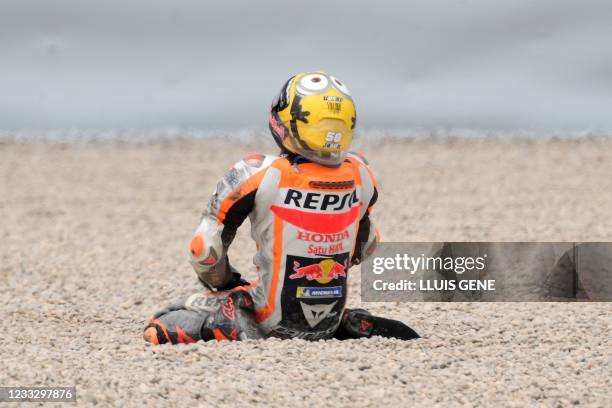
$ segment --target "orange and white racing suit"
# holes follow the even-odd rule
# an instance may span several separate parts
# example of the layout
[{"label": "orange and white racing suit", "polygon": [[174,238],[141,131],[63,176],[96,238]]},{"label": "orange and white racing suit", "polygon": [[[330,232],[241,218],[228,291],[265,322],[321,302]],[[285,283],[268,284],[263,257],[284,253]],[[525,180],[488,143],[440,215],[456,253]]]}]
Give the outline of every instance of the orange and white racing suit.
[{"label": "orange and white racing suit", "polygon": [[[350,154],[340,166],[333,168],[310,162],[299,156],[251,154],[233,166],[219,182],[191,242],[191,263],[200,279],[207,287],[221,290],[207,295],[200,294],[192,296],[176,309],[184,308],[194,312],[207,312],[214,316],[205,323],[212,328],[217,339],[236,337],[236,330],[215,331],[215,319],[234,320],[237,308],[248,309],[247,317],[256,329],[257,335],[252,329],[242,338],[275,336],[286,338],[298,337],[313,340],[332,337],[340,323],[346,303],[348,270],[372,251],[378,238],[370,214],[378,195],[377,183],[364,158],[357,154]],[[251,224],[251,235],[258,248],[253,261],[259,273],[259,281],[253,284],[231,285],[237,274],[229,264],[227,253],[238,228],[248,216]],[[239,293],[244,297],[239,302],[235,297],[228,305],[226,293]]]}]

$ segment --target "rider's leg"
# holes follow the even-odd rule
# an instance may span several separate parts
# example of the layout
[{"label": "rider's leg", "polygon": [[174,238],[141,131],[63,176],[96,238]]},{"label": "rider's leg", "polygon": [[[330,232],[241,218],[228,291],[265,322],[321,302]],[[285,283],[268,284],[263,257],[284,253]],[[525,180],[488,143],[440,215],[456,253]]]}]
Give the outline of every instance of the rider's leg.
[{"label": "rider's leg", "polygon": [[239,340],[247,338],[258,338],[262,337],[253,319],[253,302],[249,294],[243,290],[237,289],[229,292],[203,293],[195,294],[183,301],[172,305],[155,314],[145,329],[144,336],[145,340],[153,344],[176,343],[190,343],[199,341],[218,340]]},{"label": "rider's leg", "polygon": [[344,311],[341,323],[333,338],[341,340],[377,336],[407,340],[415,339],[420,337],[412,328],[399,321],[376,316],[363,309],[348,309],[347,307]]}]

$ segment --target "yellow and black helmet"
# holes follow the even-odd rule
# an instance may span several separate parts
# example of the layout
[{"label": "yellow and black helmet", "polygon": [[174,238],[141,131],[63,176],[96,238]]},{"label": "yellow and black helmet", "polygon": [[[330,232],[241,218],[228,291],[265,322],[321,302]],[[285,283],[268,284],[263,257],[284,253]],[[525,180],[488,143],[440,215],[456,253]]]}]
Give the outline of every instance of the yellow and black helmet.
[{"label": "yellow and black helmet", "polygon": [[321,71],[299,73],[287,81],[279,94],[273,101],[269,117],[269,126],[273,136],[279,146],[283,149],[306,158],[314,162],[328,166],[335,166],[341,164],[344,159],[352,141],[356,118],[356,109],[350,93],[345,84],[333,76]]}]

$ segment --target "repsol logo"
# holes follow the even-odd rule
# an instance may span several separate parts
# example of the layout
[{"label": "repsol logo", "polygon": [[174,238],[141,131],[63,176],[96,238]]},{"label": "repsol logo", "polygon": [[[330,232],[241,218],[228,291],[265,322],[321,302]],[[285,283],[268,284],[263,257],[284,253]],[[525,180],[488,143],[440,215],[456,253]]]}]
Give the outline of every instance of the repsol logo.
[{"label": "repsol logo", "polygon": [[284,204],[306,209],[327,211],[325,210],[338,211],[353,207],[353,205],[359,202],[356,190],[342,194],[327,193],[305,192],[292,189],[288,189],[286,196],[284,200]]}]

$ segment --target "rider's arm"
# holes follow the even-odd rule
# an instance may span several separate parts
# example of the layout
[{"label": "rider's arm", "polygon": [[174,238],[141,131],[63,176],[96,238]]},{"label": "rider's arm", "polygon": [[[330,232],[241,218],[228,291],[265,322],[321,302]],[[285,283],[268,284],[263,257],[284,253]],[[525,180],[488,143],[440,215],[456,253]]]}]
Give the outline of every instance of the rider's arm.
[{"label": "rider's arm", "polygon": [[219,289],[228,287],[236,277],[232,272],[227,255],[227,251],[234,238],[238,228],[253,210],[256,193],[266,168],[264,164],[266,156],[258,154],[252,154],[234,165],[217,184],[216,189],[202,215],[200,223],[191,241],[190,261],[201,282],[206,286]]},{"label": "rider's arm", "polygon": [[357,236],[355,249],[351,261],[351,265],[357,265],[372,254],[380,237],[379,231],[374,224],[371,218],[371,214],[374,206],[378,198],[378,193],[379,189],[377,181],[369,167],[366,159],[362,154],[352,153],[348,156],[352,158],[358,163],[362,182],[363,200],[367,204],[360,215],[361,215]]},{"label": "rider's arm", "polygon": [[358,230],[356,247],[351,262],[352,265],[357,265],[372,254],[377,244],[380,240],[380,235],[370,216],[371,211],[377,199],[378,193],[375,187],[374,193],[368,207],[366,214],[361,218]]}]

